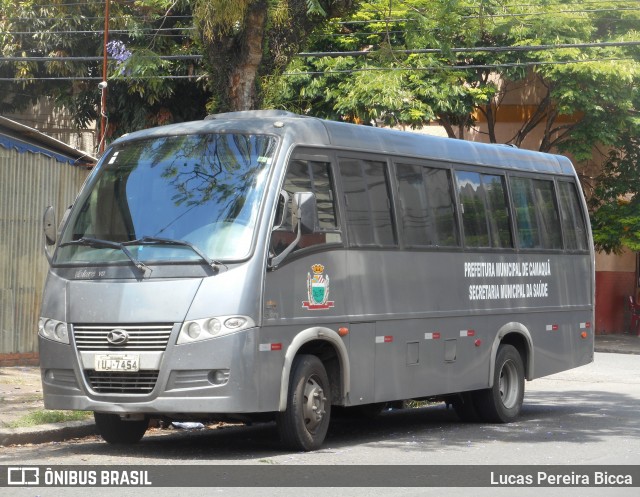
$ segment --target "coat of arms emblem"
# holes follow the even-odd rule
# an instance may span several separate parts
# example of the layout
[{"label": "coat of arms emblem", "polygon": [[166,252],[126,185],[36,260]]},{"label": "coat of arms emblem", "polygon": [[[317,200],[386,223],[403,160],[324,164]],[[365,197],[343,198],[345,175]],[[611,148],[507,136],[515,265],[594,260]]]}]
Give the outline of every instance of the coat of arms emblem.
[{"label": "coat of arms emblem", "polygon": [[328,275],[324,274],[325,267],[321,264],[315,264],[311,266],[312,273],[308,273],[307,280],[307,286],[308,300],[302,303],[303,307],[312,310],[328,309],[334,306],[334,301],[329,301],[329,285],[330,281]]}]

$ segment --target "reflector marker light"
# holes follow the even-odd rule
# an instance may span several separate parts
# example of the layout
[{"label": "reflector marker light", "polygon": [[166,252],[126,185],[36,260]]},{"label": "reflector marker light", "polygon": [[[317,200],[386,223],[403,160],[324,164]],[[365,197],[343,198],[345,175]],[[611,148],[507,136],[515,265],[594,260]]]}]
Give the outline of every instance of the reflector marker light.
[{"label": "reflector marker light", "polygon": [[434,339],[432,340],[437,340],[441,338],[441,336],[440,332],[427,332],[429,333],[425,333],[424,338],[427,340],[429,340]]},{"label": "reflector marker light", "polygon": [[580,329],[589,329],[591,327],[591,323],[589,322],[581,322],[580,325]]},{"label": "reflector marker light", "polygon": [[475,330],[460,330],[460,337],[471,337],[475,336]]},{"label": "reflector marker light", "polygon": [[546,325],[546,331],[557,331],[559,328],[560,327],[556,324],[552,324],[550,325]]},{"label": "reflector marker light", "polygon": [[265,343],[263,344],[259,344],[259,351],[278,351],[282,350],[282,343]]},{"label": "reflector marker light", "polygon": [[393,342],[393,336],[376,336],[375,339],[375,343],[389,343]]}]

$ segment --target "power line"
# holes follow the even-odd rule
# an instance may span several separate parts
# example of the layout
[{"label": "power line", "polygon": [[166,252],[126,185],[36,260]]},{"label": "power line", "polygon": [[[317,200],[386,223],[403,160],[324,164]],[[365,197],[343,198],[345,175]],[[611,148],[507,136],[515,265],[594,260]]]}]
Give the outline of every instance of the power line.
[{"label": "power line", "polygon": [[[102,61],[104,57],[98,56],[62,56],[58,57],[42,56],[18,56],[14,57],[0,57],[0,62],[61,62],[59,61],[89,62]],[[138,56],[138,58],[143,59],[178,60],[199,60],[203,59],[203,55],[166,55],[162,56]],[[107,57],[108,60],[119,60],[113,57]]]},{"label": "power line", "polygon": [[[492,69],[560,65],[564,65],[601,62],[632,61],[636,59],[620,57],[622,58],[589,59],[561,61],[544,61],[486,64],[452,65],[416,67],[370,67],[339,70],[307,71],[284,72],[282,76],[293,76],[339,74],[349,74],[363,72],[431,72],[460,71],[480,69]],[[0,81],[11,82],[50,81],[102,81],[102,76],[67,76],[65,77],[39,77],[17,78],[0,78]],[[108,79],[115,82],[121,81],[162,79],[162,80],[185,79],[209,79],[209,74],[200,74],[198,75],[148,76],[124,76]]]},{"label": "power line", "polygon": [[[196,28],[192,26],[183,26],[185,27],[163,28],[136,28],[135,31],[131,30],[108,29],[110,34],[121,34],[134,35],[138,32],[148,32],[155,33],[159,32],[188,31],[194,31]],[[104,35],[104,30],[47,30],[46,34],[80,34],[84,35],[88,34],[99,35]],[[45,34],[41,31],[8,31],[4,34],[17,35],[22,35]],[[176,35],[180,37],[184,35]]]},{"label": "power line", "polygon": [[[581,1],[583,0],[573,1],[574,4],[579,5],[601,4],[606,3],[622,3],[626,4],[631,3],[636,3],[640,2],[640,0],[589,0]],[[513,6],[520,7],[539,7],[540,3],[527,4],[515,3],[502,5],[505,7],[509,7]],[[564,0],[561,0],[557,2],[546,1],[545,4],[547,6],[562,5],[568,5],[572,4]]]},{"label": "power line", "polygon": [[[9,78],[1,77],[0,81],[11,82],[47,81],[102,81],[102,76],[66,76],[64,77],[36,77],[14,78]],[[136,80],[147,80],[160,79],[164,80],[183,79],[208,79],[210,76],[206,74],[201,75],[191,75],[151,76],[124,76],[116,78],[110,78],[109,81],[114,82]]]},{"label": "power line", "polygon": [[617,58],[591,59],[560,61],[545,61],[506,63],[488,64],[452,65],[415,67],[371,67],[347,69],[343,70],[304,71],[284,72],[283,76],[321,75],[330,74],[348,74],[362,72],[394,72],[398,71],[413,72],[431,72],[454,71],[460,71],[480,69],[495,69],[506,68],[529,67],[544,65],[564,65],[599,62],[606,62],[636,60],[630,57],[628,58]]},{"label": "power line", "polygon": [[[640,41],[628,41],[626,42],[604,42],[543,45],[524,45],[489,47],[470,47],[452,48],[446,51],[438,48],[391,50],[390,53],[407,55],[414,54],[440,54],[445,52],[458,53],[476,53],[481,52],[494,53],[515,52],[550,51],[560,49],[630,47],[640,46]],[[99,56],[61,56],[57,57],[45,56],[9,56],[0,58],[0,62],[94,62],[104,60]],[[378,55],[377,51],[332,51],[328,52],[302,52],[295,55],[304,58],[337,57],[348,57]],[[190,55],[139,56],[140,59],[181,60],[203,60],[204,56],[197,54]],[[118,59],[111,57],[107,58],[112,61]]]},{"label": "power line", "polygon": [[[639,11],[640,7],[611,7],[613,8],[591,9],[581,9],[535,12],[522,12],[498,14],[478,14],[459,16],[464,19],[485,18],[517,17],[524,16],[542,16],[555,15],[565,13],[585,13],[616,12]],[[359,20],[330,21],[329,24],[364,24],[410,22],[415,22],[416,18],[385,18],[381,19]],[[8,17],[3,19],[11,22],[32,21],[76,21],[78,17],[60,17],[43,16],[39,17]],[[157,14],[154,20],[167,18],[172,19],[193,19],[194,15],[172,15],[166,16],[161,14]],[[110,20],[120,20],[147,19],[145,16],[112,16]],[[83,21],[91,20],[100,21],[104,21],[104,16],[82,16]]]},{"label": "power line", "polygon": [[[523,45],[488,47],[477,47],[451,48],[446,52],[459,53],[465,53],[486,52],[490,53],[513,52],[545,51],[549,50],[573,48],[600,48],[634,46],[640,46],[640,41],[630,41],[628,42],[604,42],[565,44],[542,45]],[[377,55],[379,51],[371,51],[362,50],[358,51],[304,52],[296,54],[296,56],[308,58],[325,57],[352,56],[362,56]],[[406,54],[404,55],[415,54],[442,53],[446,50],[435,48],[419,49],[395,50],[386,51],[383,53]]]},{"label": "power line", "polygon": [[584,14],[606,12],[640,11],[640,8],[635,7],[623,8],[617,7],[619,8],[603,9],[595,9],[573,10],[564,10],[544,12],[518,13],[492,14],[481,14],[460,16],[464,19],[479,19],[496,18],[519,17],[527,17],[536,16],[536,17],[570,13],[579,13]]},{"label": "power line", "polygon": [[[102,22],[104,22],[104,16],[92,16],[70,17],[59,17],[44,16],[40,17],[9,17],[2,19],[11,22],[24,22],[39,21],[53,21],[57,22],[64,21],[85,21],[92,20]],[[150,19],[145,16],[111,16],[109,20],[130,20],[141,19],[149,21],[163,19],[167,17],[171,19],[192,19],[193,15],[173,15],[167,16],[160,14],[158,14],[151,19]]]}]

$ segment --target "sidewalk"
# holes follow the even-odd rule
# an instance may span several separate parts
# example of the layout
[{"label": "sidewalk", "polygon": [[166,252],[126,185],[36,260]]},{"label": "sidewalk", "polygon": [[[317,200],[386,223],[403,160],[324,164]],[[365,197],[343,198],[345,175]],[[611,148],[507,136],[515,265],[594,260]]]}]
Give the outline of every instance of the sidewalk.
[{"label": "sidewalk", "polygon": [[[96,433],[93,417],[89,415],[85,420],[59,422],[44,424],[41,419],[52,413],[44,410],[40,372],[38,367],[0,367],[0,446],[23,444],[33,444],[59,441],[88,436]],[[640,337],[626,334],[617,334],[613,335],[596,335],[595,348],[596,352],[633,354],[640,355]],[[34,426],[26,426],[26,416],[36,417]],[[16,422],[22,427],[13,427]]]}]

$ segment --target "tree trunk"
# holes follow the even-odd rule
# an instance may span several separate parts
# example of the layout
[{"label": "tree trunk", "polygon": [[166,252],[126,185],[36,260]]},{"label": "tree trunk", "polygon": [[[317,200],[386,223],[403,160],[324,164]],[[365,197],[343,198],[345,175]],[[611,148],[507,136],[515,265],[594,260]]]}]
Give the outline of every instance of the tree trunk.
[{"label": "tree trunk", "polygon": [[[259,0],[249,4],[242,20],[237,27],[222,29],[217,33],[201,33],[205,56],[210,78],[210,85],[215,95],[210,110],[218,112],[245,110],[256,108],[257,102],[257,76],[263,60],[265,38],[265,29],[267,18],[267,0]],[[215,15],[215,12],[207,12],[201,15]]]},{"label": "tree trunk", "polygon": [[450,119],[448,118],[450,117],[445,114],[439,116],[439,121],[441,126],[443,126],[449,138],[457,138],[456,134]]},{"label": "tree trunk", "polygon": [[267,10],[262,2],[251,4],[247,14],[246,28],[242,36],[243,40],[238,64],[232,68],[229,74],[228,100],[229,110],[247,110],[255,108],[257,100],[256,95],[257,89],[256,85],[258,73],[263,57],[263,47],[265,28],[267,16]]},{"label": "tree trunk", "polygon": [[255,109],[261,106],[261,98],[259,84],[261,76],[273,74],[284,67],[299,48],[313,28],[330,18],[343,15],[355,9],[355,0],[323,0],[321,4],[327,16],[309,12],[309,2],[305,0],[287,0],[287,20],[278,22],[269,19],[269,5],[273,3],[268,0],[244,0],[240,2],[247,10],[242,10],[241,19],[225,25],[208,22],[226,0],[200,0],[198,28],[204,50],[205,62],[210,78],[210,87],[214,96],[208,110],[220,112]]}]

